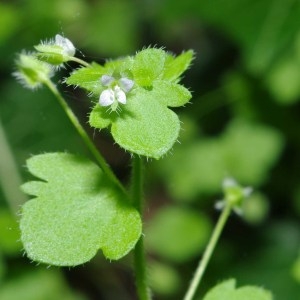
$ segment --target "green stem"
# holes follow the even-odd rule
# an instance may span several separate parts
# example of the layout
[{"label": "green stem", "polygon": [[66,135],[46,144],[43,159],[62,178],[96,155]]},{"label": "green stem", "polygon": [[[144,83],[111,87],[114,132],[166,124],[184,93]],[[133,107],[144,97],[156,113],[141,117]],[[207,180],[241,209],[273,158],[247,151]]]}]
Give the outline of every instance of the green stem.
[{"label": "green stem", "polygon": [[72,57],[71,59],[70,57],[70,60],[78,63],[86,67],[90,66],[90,64],[81,59],[80,59],[76,57]]},{"label": "green stem", "polygon": [[[136,284],[138,296],[140,300],[151,300],[150,291],[147,285],[146,276],[147,278],[146,269],[146,261],[144,245],[144,238],[143,234],[142,234],[134,249],[134,264],[136,280]],[[137,157],[133,157],[132,178],[132,194],[133,204],[138,211],[142,216],[143,208],[143,165],[142,158],[135,156]]]},{"label": "green stem", "polygon": [[201,280],[214,250],[220,236],[227,220],[230,214],[232,207],[230,204],[226,204],[226,205],[223,210],[216,225],[212,235],[204,253],[202,259],[199,264],[190,285],[184,298],[184,300],[192,300],[198,287]]},{"label": "green stem", "polygon": [[50,81],[45,81],[45,84],[51,91],[55,96],[61,106],[67,115],[73,125],[95,158],[105,174],[109,177],[109,179],[113,181],[121,190],[125,192],[125,190],[123,186],[116,177],[101,155],[91,139],[82,126],[77,118],[64,99],[59,92],[54,84],[49,80]]}]

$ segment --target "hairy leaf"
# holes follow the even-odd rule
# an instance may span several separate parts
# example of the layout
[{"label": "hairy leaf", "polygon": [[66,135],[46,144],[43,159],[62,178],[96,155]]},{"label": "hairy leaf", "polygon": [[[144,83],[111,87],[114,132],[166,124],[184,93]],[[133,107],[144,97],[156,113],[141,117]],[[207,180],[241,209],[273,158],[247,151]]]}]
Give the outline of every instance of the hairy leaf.
[{"label": "hairy leaf", "polygon": [[219,284],[210,290],[206,295],[203,300],[260,300],[273,300],[272,294],[268,291],[262,288],[253,286],[246,286],[236,289],[236,283],[235,279],[231,279],[226,281]]},{"label": "hairy leaf", "polygon": [[144,50],[137,53],[135,59],[133,67],[132,72],[136,81],[138,85],[143,86],[151,86],[153,81],[159,77],[163,71],[166,55],[165,51],[161,49],[153,49],[149,48]]},{"label": "hairy leaf", "polygon": [[184,52],[178,56],[176,57],[175,57],[171,55],[167,55],[165,65],[165,69],[163,73],[163,79],[167,80],[176,81],[177,81],[179,77],[190,65],[194,57],[194,51],[190,50],[185,52]]},{"label": "hairy leaf", "polygon": [[32,157],[26,162],[31,173],[41,180],[25,183],[22,187],[25,192],[36,197],[25,204],[22,209],[22,216],[20,224],[22,234],[21,238],[28,256],[33,260],[54,265],[69,266],[81,264],[88,261],[101,249],[106,257],[110,259],[119,259],[133,248],[141,233],[141,223],[139,215],[129,204],[127,196],[109,181],[98,167],[86,158],[64,153],[51,153]]},{"label": "hairy leaf", "polygon": [[71,76],[66,79],[66,83],[70,85],[73,85],[78,86],[87,90],[93,93],[99,93],[101,89],[100,80],[101,76],[105,74],[105,69],[100,65],[96,63],[92,63],[89,67],[84,67],[80,68],[72,73]]},{"label": "hairy leaf", "polygon": [[[167,107],[181,107],[190,101],[191,95],[190,91],[178,83],[179,77],[189,66],[193,57],[193,51],[187,51],[177,57],[173,56],[161,49],[148,48],[139,52],[134,56],[130,56],[120,59],[109,61],[102,67],[96,64],[75,71],[66,81],[67,83],[84,88],[100,99],[102,91],[108,98],[102,103],[109,103],[102,107],[98,102],[90,113],[89,122],[91,126],[99,129],[111,126],[111,132],[114,139],[121,147],[130,152],[158,159],[170,150],[178,138],[180,129],[180,121],[176,114]],[[123,87],[122,93],[123,101],[119,102],[115,88],[122,89],[122,80],[134,83],[129,89]],[[103,74],[111,79],[105,83],[102,79]]]}]

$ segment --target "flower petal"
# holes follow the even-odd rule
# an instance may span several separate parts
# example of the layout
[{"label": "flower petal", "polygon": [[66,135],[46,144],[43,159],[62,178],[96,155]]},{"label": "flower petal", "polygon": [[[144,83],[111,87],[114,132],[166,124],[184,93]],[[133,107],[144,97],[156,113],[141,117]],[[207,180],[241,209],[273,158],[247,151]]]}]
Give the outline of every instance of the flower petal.
[{"label": "flower petal", "polygon": [[107,86],[108,86],[115,80],[114,77],[113,77],[109,75],[103,75],[100,80],[102,84],[102,85]]},{"label": "flower petal", "polygon": [[115,97],[119,103],[126,104],[126,95],[124,91],[118,86],[116,85],[114,89]]},{"label": "flower petal", "polygon": [[134,81],[124,77],[125,78],[121,78],[119,81],[120,85],[122,89],[123,90],[127,93],[128,92],[131,90],[134,84]]},{"label": "flower petal", "polygon": [[62,47],[63,49],[64,54],[68,55],[69,56],[74,56],[76,50],[73,44],[69,39],[65,38],[62,36],[58,34],[55,37],[55,44],[56,44]]},{"label": "flower petal", "polygon": [[114,103],[115,99],[115,95],[113,90],[111,89],[105,89],[100,95],[99,100],[99,104],[102,106],[108,106]]}]

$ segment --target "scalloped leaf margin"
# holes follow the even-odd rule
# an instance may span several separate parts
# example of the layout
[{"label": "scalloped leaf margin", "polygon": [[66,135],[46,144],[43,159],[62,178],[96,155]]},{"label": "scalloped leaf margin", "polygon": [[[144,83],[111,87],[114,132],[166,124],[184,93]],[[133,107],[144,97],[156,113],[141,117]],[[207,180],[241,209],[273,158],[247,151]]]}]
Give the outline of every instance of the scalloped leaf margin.
[{"label": "scalloped leaf margin", "polygon": [[135,245],[141,234],[141,222],[139,214],[129,203],[127,196],[108,180],[100,168],[88,159],[75,155],[64,153],[49,153],[31,157],[27,162],[27,166],[31,174],[35,175],[39,180],[25,183],[22,187],[24,192],[35,197],[23,205],[20,223],[21,233],[21,239],[28,257],[35,261],[58,266],[75,266],[86,262],[92,259],[100,248],[106,258],[113,260],[119,259],[128,253]]}]

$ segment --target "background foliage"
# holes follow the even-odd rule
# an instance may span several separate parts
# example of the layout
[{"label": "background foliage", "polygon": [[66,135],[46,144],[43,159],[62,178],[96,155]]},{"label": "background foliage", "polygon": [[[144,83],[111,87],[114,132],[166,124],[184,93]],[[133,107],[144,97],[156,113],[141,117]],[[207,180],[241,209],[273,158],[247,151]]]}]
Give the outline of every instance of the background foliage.
[{"label": "background foliage", "polygon": [[[232,216],[199,291],[199,299],[213,285],[222,280],[236,278],[239,286],[258,285],[273,291],[277,299],[297,299],[300,294],[300,223],[300,155],[300,106],[300,3],[296,0],[208,0],[152,1],[122,0],[117,1],[69,0],[22,1],[13,0],[0,2],[0,48],[1,58],[0,145],[0,300],[25,299],[37,300],[48,299],[134,299],[133,275],[130,268],[131,256],[127,256],[118,263],[111,263],[103,259],[101,253],[88,264],[70,269],[59,269],[29,264],[29,260],[22,256],[22,245],[17,241],[19,236],[16,213],[26,198],[18,192],[19,177],[9,162],[12,157],[23,182],[32,178],[23,166],[29,155],[53,151],[65,151],[77,154],[89,155],[67,119],[48,91],[44,89],[33,93],[20,87],[11,76],[15,54],[25,48],[30,49],[42,39],[53,37],[57,33],[62,33],[73,41],[88,59],[102,63],[108,58],[131,54],[148,45],[164,46],[178,55],[183,50],[194,49],[196,53],[194,64],[182,81],[193,91],[192,105],[176,109],[184,123],[179,142],[168,156],[159,161],[148,161],[147,166],[147,194],[145,230],[150,264],[149,277],[157,299],[180,299],[201,254],[218,213],[214,210],[213,205],[221,196],[221,180],[226,175],[234,176],[241,184],[253,186],[256,191],[245,205],[245,220]],[[122,180],[127,183],[130,157],[111,142],[109,135],[104,130],[99,134],[88,129],[102,152]],[[69,103],[85,125],[92,102],[80,91],[69,89],[61,83],[60,88],[68,97]],[[61,73],[68,74],[69,67]]]}]

